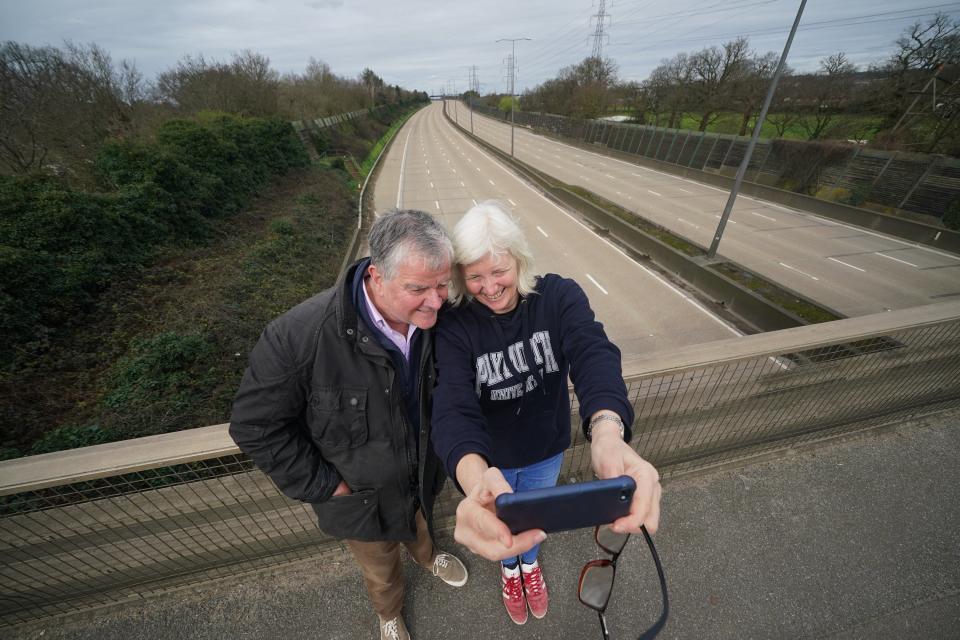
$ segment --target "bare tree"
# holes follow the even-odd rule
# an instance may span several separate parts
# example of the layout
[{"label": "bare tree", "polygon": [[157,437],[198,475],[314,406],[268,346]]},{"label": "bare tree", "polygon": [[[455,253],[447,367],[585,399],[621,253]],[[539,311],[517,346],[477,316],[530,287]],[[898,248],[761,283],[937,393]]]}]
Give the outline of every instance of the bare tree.
[{"label": "bare tree", "polygon": [[743,72],[750,54],[748,40],[744,36],[723,44],[722,50],[712,46],[694,54],[691,58],[691,73],[696,100],[702,110],[699,126],[699,131],[705,131],[709,125],[718,118],[722,110],[730,104],[730,90],[735,81]]},{"label": "bare tree", "polygon": [[0,160],[8,172],[17,173],[46,169],[87,179],[98,144],[107,137],[126,134],[130,131],[132,108],[146,95],[142,77],[132,63],[125,61],[115,68],[108,53],[95,44],[79,45],[67,42],[63,50],[52,47],[36,47],[7,41],[0,48]]},{"label": "bare tree", "polygon": [[655,107],[655,124],[659,126],[661,113],[665,113],[667,117],[666,127],[679,129],[685,110],[690,107],[692,102],[691,89],[692,66],[690,57],[685,53],[680,53],[669,59],[662,61],[660,66],[655,68],[645,83],[651,102]]},{"label": "bare tree", "polygon": [[[761,55],[753,55],[744,63],[743,72],[734,80],[732,95],[732,104],[738,106],[741,114],[741,123],[738,135],[743,136],[748,135],[752,119],[758,115],[779,60],[778,56],[775,52],[771,51]],[[786,67],[782,71],[782,75],[788,75],[793,71]]]},{"label": "bare tree", "polygon": [[[889,81],[878,90],[878,102],[887,114],[883,127],[886,131],[885,136],[896,142],[921,146],[930,153],[938,149],[955,153],[960,151],[960,93],[957,87],[960,69],[960,22],[941,12],[925,23],[917,22],[907,28],[896,42],[897,48],[885,65]],[[927,95],[931,98],[912,114],[907,114],[919,94]],[[894,130],[894,126],[899,123],[899,130]]]},{"label": "bare tree", "polygon": [[258,53],[247,50],[234,55],[230,63],[208,61],[201,55],[195,57],[188,55],[183,57],[174,68],[160,74],[157,81],[157,94],[160,99],[187,113],[194,113],[201,110],[214,110],[253,116],[265,116],[278,114],[278,92],[279,76],[270,66],[269,59]]},{"label": "bare tree", "polygon": [[857,68],[850,62],[844,52],[839,52],[820,60],[820,70],[815,79],[813,98],[813,103],[798,124],[805,132],[809,141],[823,137],[848,103],[850,96],[851,79]]}]

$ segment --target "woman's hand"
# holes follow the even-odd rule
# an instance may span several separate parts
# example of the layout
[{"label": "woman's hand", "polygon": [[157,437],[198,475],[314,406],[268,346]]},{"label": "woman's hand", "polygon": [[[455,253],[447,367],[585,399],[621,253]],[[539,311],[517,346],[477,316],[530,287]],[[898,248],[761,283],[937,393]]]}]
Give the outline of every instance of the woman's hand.
[{"label": "woman's hand", "polygon": [[612,530],[621,533],[638,533],[643,525],[650,534],[656,533],[659,523],[660,511],[661,487],[657,470],[632,449],[620,436],[618,425],[605,421],[596,425],[591,436],[591,458],[593,469],[599,479],[606,479],[626,475],[632,477],[637,485],[628,515],[618,519],[612,523]]},{"label": "woman's hand", "polygon": [[487,467],[486,462],[479,456],[470,454],[463,458],[457,467],[457,478],[467,495],[457,507],[454,537],[457,542],[465,546],[472,552],[490,560],[500,560],[519,555],[546,539],[546,534],[541,530],[531,530],[512,535],[506,524],[495,516],[495,498],[503,493],[511,493],[512,489],[499,469]]}]

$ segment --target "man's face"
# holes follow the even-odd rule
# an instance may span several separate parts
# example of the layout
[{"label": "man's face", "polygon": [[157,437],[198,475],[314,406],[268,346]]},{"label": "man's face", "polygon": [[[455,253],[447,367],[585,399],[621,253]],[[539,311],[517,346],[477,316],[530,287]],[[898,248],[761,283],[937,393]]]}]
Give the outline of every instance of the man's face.
[{"label": "man's face", "polygon": [[438,311],[447,297],[447,289],[450,278],[450,263],[446,263],[439,269],[430,269],[423,257],[417,254],[412,254],[400,264],[391,280],[386,280],[376,266],[370,265],[368,269],[370,289],[372,301],[389,325],[395,330],[406,334],[408,325],[412,324],[422,329],[429,329],[436,323]]}]

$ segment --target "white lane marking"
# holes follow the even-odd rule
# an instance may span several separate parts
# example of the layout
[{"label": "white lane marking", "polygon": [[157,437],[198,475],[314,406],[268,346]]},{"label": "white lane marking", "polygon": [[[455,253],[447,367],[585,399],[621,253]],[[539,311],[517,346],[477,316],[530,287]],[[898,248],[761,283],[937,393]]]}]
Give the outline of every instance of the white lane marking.
[{"label": "white lane marking", "polygon": [[405,143],[401,159],[400,175],[398,185],[398,191],[396,203],[396,208],[401,208],[401,203],[403,188],[404,169],[407,147],[412,132],[412,128],[408,133]]},{"label": "white lane marking", "polygon": [[736,336],[743,336],[744,334],[710,311],[672,284],[661,277],[655,272],[637,262],[627,254],[619,247],[608,240],[599,236],[589,227],[552,201],[514,173],[492,158],[475,143],[458,130],[454,130],[479,153],[485,157],[499,169],[555,209],[596,238],[618,253],[632,265],[639,268],[665,287],[681,297],[700,311],[710,319],[724,327]]},{"label": "white lane marking", "polygon": [[456,169],[450,169],[455,173],[456,173]]},{"label": "white lane marking", "polygon": [[611,179],[615,180],[617,179],[613,176],[609,174],[603,174],[607,177]]},{"label": "white lane marking", "polygon": [[435,201],[435,205],[438,210],[440,209],[440,206],[438,201]]},{"label": "white lane marking", "polygon": [[658,197],[662,197],[660,193],[647,189],[648,193]]},{"label": "white lane marking", "polygon": [[697,225],[682,218],[677,217],[679,218],[676,219],[682,223],[683,223],[698,229],[701,228]]},{"label": "white lane marking", "polygon": [[609,295],[607,290],[602,286],[588,273],[586,275],[591,281],[595,285],[606,295]]},{"label": "white lane marking", "polygon": [[678,187],[677,186],[677,190],[688,194],[692,194],[692,192],[682,188]]},{"label": "white lane marking", "polygon": [[788,269],[792,270],[810,278],[816,281],[820,281],[818,277],[811,275],[784,263],[779,262],[780,265]]},{"label": "white lane marking", "polygon": [[430,189],[435,188],[433,182],[430,182]]},{"label": "white lane marking", "polygon": [[516,207],[517,205],[513,200],[508,198],[508,202],[513,206]]},{"label": "white lane marking", "polygon": [[488,181],[492,186],[496,186],[493,180],[492,179],[488,179]]},{"label": "white lane marking", "polygon": [[585,168],[585,165],[581,164],[583,163],[576,162],[577,166],[582,167],[580,168]]},{"label": "white lane marking", "polygon": [[[737,224],[737,221],[735,221],[731,219],[728,218],[728,222],[732,224]],[[718,219],[722,219],[722,216],[720,215],[716,215],[715,213],[714,217]]]},{"label": "white lane marking", "polygon": [[482,170],[478,167],[476,167],[477,171],[479,172]]},{"label": "white lane marking", "polygon": [[875,256],[876,255],[883,257],[908,265],[912,267],[919,268],[918,265],[896,258],[879,252],[875,252]]},{"label": "white lane marking", "polygon": [[461,187],[465,187],[465,185],[463,181],[460,181],[460,183]]},{"label": "white lane marking", "polygon": [[847,263],[832,257],[828,257],[827,259],[838,263],[861,272],[866,272],[866,270]]},{"label": "white lane marking", "polygon": [[477,202],[475,199],[472,199],[473,205],[476,206],[477,206],[478,203]]},{"label": "white lane marking", "polygon": [[429,174],[431,173],[429,169],[426,171],[427,175],[431,175]]},{"label": "white lane marking", "polygon": [[776,222],[777,220],[774,218],[755,212],[749,212],[753,215],[772,221]]},{"label": "white lane marking", "polygon": [[549,238],[549,236],[540,226],[536,226],[537,230],[545,237]]}]

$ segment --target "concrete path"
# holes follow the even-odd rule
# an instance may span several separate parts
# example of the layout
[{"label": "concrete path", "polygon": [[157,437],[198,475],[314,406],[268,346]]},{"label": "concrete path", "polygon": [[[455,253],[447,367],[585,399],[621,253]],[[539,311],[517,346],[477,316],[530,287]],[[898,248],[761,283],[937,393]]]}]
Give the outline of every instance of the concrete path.
[{"label": "concrete path", "polygon": [[[758,462],[674,479],[665,483],[663,526],[655,538],[666,570],[671,599],[671,616],[661,638],[883,638],[960,638],[960,409]],[[375,617],[368,608],[360,576],[348,556],[310,561],[187,588],[152,598],[4,630],[4,638],[118,639],[352,639],[377,637]],[[596,556],[589,531],[553,535],[545,544],[542,558],[551,592],[551,609],[547,617],[516,628],[508,619],[500,601],[496,566],[460,550],[471,571],[471,580],[461,590],[448,587],[407,562],[407,621],[414,638],[600,638],[598,618],[575,599],[580,566]],[[622,557],[609,616],[612,639],[634,638],[658,616],[658,591],[652,563],[642,539],[633,538]],[[457,549],[448,538],[443,546]]]}]

